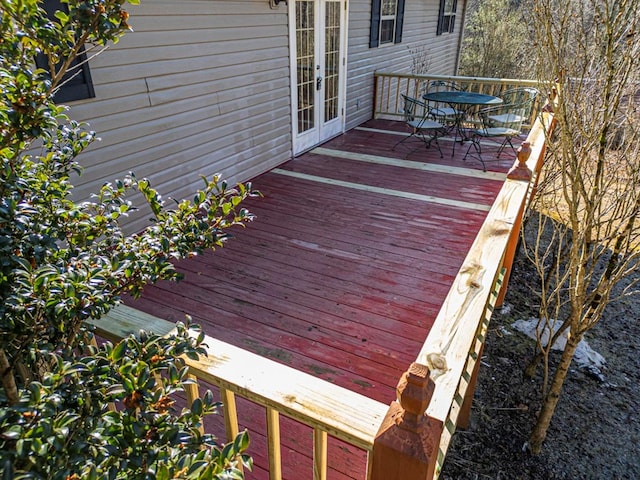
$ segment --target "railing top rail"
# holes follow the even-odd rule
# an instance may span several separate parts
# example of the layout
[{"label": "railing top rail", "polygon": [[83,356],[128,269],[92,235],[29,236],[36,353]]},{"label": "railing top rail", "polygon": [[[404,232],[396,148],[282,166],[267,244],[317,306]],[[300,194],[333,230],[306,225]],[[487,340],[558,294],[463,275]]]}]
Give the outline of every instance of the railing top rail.
[{"label": "railing top rail", "polygon": [[[531,183],[527,181],[507,179],[497,197],[459,272],[419,354],[416,361],[429,366],[435,383],[435,390],[426,412],[429,417],[445,421],[449,413],[471,345],[474,340],[478,323],[482,316],[494,283],[501,268],[505,251],[518,216],[528,201]],[[542,161],[547,130],[552,120],[549,114],[543,113],[533,127],[527,139],[532,149],[527,166],[533,172],[539,171],[538,163]]]},{"label": "railing top rail", "polygon": [[389,72],[376,71],[373,76],[384,77],[414,79],[435,80],[456,81],[460,83],[471,83],[496,84],[503,84],[523,86],[530,86],[535,87],[539,85],[539,82],[535,80],[523,79],[498,78],[484,77],[474,77],[458,76],[427,74],[408,74]]},{"label": "railing top rail", "polygon": [[[204,381],[222,387],[263,406],[271,407],[283,414],[310,426],[325,431],[330,435],[369,452],[372,448],[375,436],[388,408],[387,405],[287,366],[210,337],[206,335],[205,342],[208,356],[196,361],[185,358],[191,374]],[[162,335],[169,335],[174,329],[173,323],[121,304],[99,320],[92,321],[98,335],[115,342],[142,329]]]}]

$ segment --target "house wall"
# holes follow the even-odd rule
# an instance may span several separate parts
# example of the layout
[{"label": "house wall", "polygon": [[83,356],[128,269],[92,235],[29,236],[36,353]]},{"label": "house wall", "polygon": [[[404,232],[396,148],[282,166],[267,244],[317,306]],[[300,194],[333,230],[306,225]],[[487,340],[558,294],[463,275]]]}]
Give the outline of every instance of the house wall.
[{"label": "house wall", "polygon": [[347,93],[347,129],[352,128],[371,118],[373,110],[373,92],[374,82],[373,75],[374,71],[404,73],[427,73],[427,72],[412,72],[412,52],[425,53],[428,58],[428,74],[454,75],[457,71],[458,53],[466,1],[458,0],[455,32],[449,34],[436,35],[439,9],[439,0],[406,0],[402,42],[397,44],[388,44],[375,48],[369,48],[369,37],[371,6],[371,0],[351,0],[349,12],[348,72]]},{"label": "house wall", "polygon": [[[73,103],[70,114],[75,119],[88,122],[100,137],[79,159],[85,169],[76,189],[77,198],[86,198],[103,184],[134,171],[139,179],[147,176],[164,197],[189,198],[202,184],[200,177],[219,173],[231,183],[248,180],[289,159],[292,154],[289,45],[287,6],[283,4],[272,10],[266,0],[143,0],[140,6],[129,6],[130,22],[134,29],[117,44],[89,61],[97,98]],[[403,43],[369,49],[370,0],[350,0],[349,5],[349,25],[346,127],[351,128],[372,117],[373,70],[410,72],[411,68],[411,48],[427,48],[431,58],[430,73],[454,74],[458,43],[449,35],[435,36],[439,0],[406,0]],[[146,225],[147,211],[142,211],[130,219],[128,230],[137,232]]]},{"label": "house wall", "polygon": [[[182,0],[178,2],[165,0],[143,0],[141,5],[128,7],[133,32],[126,34],[118,43],[89,62],[97,98],[73,103],[71,113],[72,118],[87,121],[100,137],[79,159],[85,169],[76,192],[79,198],[85,198],[103,183],[123,176],[132,169],[138,178],[147,177],[165,197],[190,198],[197,188],[202,187],[201,175],[210,176],[219,172],[231,183],[247,180],[287,160],[291,155],[291,139],[288,28],[286,6],[271,10],[266,0]],[[128,230],[138,231],[145,226],[148,212],[144,211],[131,218]]]}]

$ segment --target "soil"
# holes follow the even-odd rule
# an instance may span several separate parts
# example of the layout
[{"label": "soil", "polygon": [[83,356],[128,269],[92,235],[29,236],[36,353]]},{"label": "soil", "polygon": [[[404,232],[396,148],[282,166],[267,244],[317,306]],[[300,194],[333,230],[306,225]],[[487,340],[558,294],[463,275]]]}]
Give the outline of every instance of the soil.
[{"label": "soil", "polygon": [[[585,337],[590,346],[606,358],[604,375],[597,375],[588,369],[573,367],[568,377],[541,453],[534,456],[524,448],[541,403],[541,379],[524,378],[523,371],[535,350],[534,341],[511,327],[515,320],[537,317],[536,298],[532,292],[537,280],[534,269],[520,253],[515,262],[504,306],[493,314],[483,354],[469,428],[455,432],[440,478],[447,480],[494,480],[615,479],[640,479],[640,295],[630,296],[608,306],[602,321]],[[633,276],[640,278],[640,268]]]}]

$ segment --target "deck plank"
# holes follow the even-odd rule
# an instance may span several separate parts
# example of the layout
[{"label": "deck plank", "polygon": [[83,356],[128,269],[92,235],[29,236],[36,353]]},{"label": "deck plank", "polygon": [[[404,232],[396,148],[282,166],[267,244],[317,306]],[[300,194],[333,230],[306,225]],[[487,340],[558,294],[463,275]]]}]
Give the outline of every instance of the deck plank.
[{"label": "deck plank", "polygon": [[[235,237],[224,248],[177,263],[177,268],[186,275],[182,283],[163,282],[145,289],[142,298],[125,303],[157,316],[177,322],[189,313],[210,336],[270,358],[385,403],[393,401],[398,378],[415,359],[513,161],[506,155],[502,161],[488,162],[486,174],[478,163],[461,161],[467,145],[456,145],[456,155],[451,156],[451,141],[441,140],[442,158],[436,148],[392,148],[404,133],[401,122],[371,121],[251,181],[264,197],[248,200],[247,205],[257,218],[245,228],[233,229]],[[286,418],[281,424],[283,473],[286,480],[312,479],[312,431]],[[246,478],[267,479],[266,428],[264,409],[239,398],[240,422],[249,429],[256,470]],[[360,451],[352,461],[353,449],[329,439],[330,480],[363,479],[367,457]],[[393,192],[406,192],[405,199]]]}]

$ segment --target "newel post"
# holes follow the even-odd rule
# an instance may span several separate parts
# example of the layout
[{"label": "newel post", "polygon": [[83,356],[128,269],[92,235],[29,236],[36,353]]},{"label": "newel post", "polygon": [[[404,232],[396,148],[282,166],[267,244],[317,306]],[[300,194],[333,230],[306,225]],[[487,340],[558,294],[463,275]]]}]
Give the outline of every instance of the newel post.
[{"label": "newel post", "polygon": [[[517,217],[514,222],[503,260],[503,265],[506,269],[501,290],[498,295],[495,306],[498,308],[502,307],[506,293],[511,271],[520,234],[520,229],[524,213],[525,203],[523,202],[518,213]],[[508,171],[507,178],[512,180],[531,181],[532,177],[532,171],[528,168],[527,163],[532,151],[529,142],[525,141],[518,149],[517,154],[517,163]]]},{"label": "newel post", "polygon": [[429,375],[428,367],[414,362],[400,380],[397,387],[398,401],[392,403],[382,423],[375,440],[372,455],[370,480],[429,480],[433,478],[436,466],[440,440],[443,429],[442,422],[428,417],[424,414],[433,394],[435,386]]},{"label": "newel post", "polygon": [[532,176],[532,171],[528,168],[527,163],[532,151],[531,149],[530,142],[524,141],[518,149],[517,152],[517,161],[507,174],[507,179],[531,181]]}]

